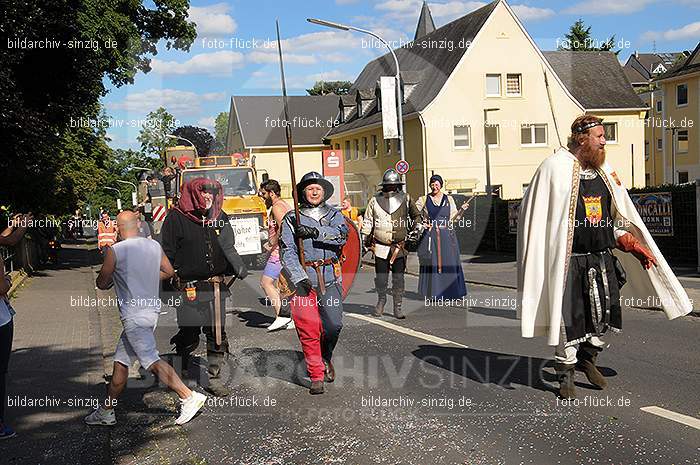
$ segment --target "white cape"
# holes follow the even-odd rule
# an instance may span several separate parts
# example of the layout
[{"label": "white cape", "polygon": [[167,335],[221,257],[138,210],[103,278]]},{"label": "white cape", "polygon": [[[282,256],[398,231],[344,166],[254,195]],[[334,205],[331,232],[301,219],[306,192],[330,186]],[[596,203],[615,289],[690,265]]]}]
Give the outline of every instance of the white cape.
[{"label": "white cape", "polygon": [[[548,336],[548,345],[557,345],[559,341],[565,280],[572,244],[574,218],[578,191],[580,164],[574,155],[564,148],[560,149],[545,160],[537,170],[520,205],[517,242],[518,284],[518,309],[523,337]],[[692,302],[662,255],[636,209],[626,189],[607,162],[599,171],[608,186],[613,199],[611,213],[616,224],[632,233],[656,258],[658,265],[646,271],[634,256],[616,249],[614,253],[620,260],[627,273],[627,283],[621,290],[623,304],[629,306],[662,308],[669,319],[685,315],[692,311]]]}]

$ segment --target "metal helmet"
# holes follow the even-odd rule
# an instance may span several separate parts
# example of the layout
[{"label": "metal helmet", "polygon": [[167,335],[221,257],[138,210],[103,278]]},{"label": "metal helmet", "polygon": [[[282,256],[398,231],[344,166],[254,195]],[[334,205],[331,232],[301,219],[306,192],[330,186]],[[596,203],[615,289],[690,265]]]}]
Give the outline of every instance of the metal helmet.
[{"label": "metal helmet", "polygon": [[321,185],[324,190],[324,197],[323,202],[327,201],[334,193],[334,188],[332,183],[327,180],[318,172],[313,171],[304,175],[297,185],[297,191],[298,201],[301,203],[305,203],[304,190],[308,185],[315,184]]},{"label": "metal helmet", "polygon": [[401,180],[401,176],[395,169],[391,168],[385,171],[382,178],[382,183],[381,181],[380,186],[395,185],[402,185],[405,183]]}]

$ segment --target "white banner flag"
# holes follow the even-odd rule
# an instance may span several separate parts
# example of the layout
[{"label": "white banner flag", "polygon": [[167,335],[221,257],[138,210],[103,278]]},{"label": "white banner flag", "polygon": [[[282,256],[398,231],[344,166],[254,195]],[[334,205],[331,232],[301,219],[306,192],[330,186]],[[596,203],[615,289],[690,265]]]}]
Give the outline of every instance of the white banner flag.
[{"label": "white banner flag", "polygon": [[380,79],[381,93],[381,104],[383,128],[383,135],[384,139],[394,139],[399,137],[396,104],[396,81],[395,77],[382,76]]}]

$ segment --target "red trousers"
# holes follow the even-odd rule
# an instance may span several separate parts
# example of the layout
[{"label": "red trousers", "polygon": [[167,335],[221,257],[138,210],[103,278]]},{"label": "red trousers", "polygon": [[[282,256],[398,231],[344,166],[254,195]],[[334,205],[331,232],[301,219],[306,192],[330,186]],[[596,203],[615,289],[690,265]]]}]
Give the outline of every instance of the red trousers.
[{"label": "red trousers", "polygon": [[325,365],[322,357],[321,342],[324,331],[318,307],[317,294],[313,289],[308,296],[295,296],[290,303],[291,309],[291,313],[302,348],[309,376],[312,381],[321,381],[324,379]]}]

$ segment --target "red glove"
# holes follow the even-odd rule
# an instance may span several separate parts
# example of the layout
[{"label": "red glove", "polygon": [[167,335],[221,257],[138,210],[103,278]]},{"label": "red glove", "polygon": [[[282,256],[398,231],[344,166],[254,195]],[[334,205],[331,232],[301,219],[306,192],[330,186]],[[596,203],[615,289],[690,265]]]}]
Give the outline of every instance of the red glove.
[{"label": "red glove", "polygon": [[627,232],[617,240],[617,247],[625,252],[632,253],[640,262],[645,269],[650,269],[652,265],[658,266],[658,264],[652,253],[645,247],[641,243],[637,238],[630,233]]}]

